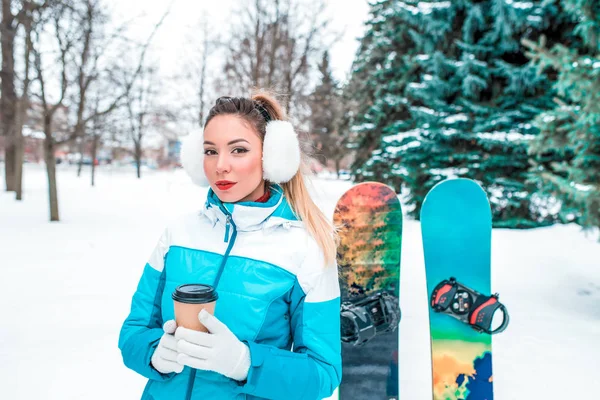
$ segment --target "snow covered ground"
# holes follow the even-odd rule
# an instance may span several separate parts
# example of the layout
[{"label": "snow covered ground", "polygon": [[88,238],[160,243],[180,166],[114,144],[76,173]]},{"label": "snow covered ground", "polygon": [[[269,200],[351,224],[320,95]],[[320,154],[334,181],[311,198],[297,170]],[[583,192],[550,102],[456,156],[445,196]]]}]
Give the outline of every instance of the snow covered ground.
[{"label": "snow covered ground", "polygon": [[[129,310],[130,301],[143,267],[164,226],[170,218],[198,207],[204,201],[205,189],[192,186],[183,171],[165,172],[146,171],[142,180],[135,179],[133,169],[100,168],[95,189],[89,185],[89,169],[79,179],[72,167],[58,166],[61,223],[48,223],[47,188],[44,166],[26,165],[24,179],[24,202],[15,202],[12,194],[0,193],[0,399],[135,399],[140,397],[145,379],[123,366],[117,344],[119,329]],[[511,312],[511,324],[506,332],[494,337],[494,375],[496,399],[598,399],[597,389],[600,353],[600,244],[592,237],[586,237],[577,226],[570,225],[525,231],[494,230],[492,248],[493,286]],[[400,364],[401,399],[406,400],[430,399],[430,372],[427,303],[419,222],[407,220],[403,237],[401,302],[402,310]],[[338,196],[350,186],[349,182],[315,178],[313,190],[321,207],[330,216]]]}]

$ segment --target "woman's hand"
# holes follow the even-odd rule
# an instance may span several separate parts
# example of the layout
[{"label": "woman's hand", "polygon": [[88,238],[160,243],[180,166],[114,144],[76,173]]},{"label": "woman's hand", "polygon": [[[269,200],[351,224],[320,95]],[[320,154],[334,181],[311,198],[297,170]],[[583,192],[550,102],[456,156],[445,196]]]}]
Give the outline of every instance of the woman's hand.
[{"label": "woman's hand", "polygon": [[235,380],[242,381],[246,379],[250,366],[250,355],[248,347],[243,343],[230,331],[228,327],[208,312],[202,310],[198,317],[201,323],[208,329],[210,333],[201,332],[178,327],[174,335],[177,340],[177,363],[198,369],[213,371]]},{"label": "woman's hand", "polygon": [[163,328],[164,333],[159,342],[159,343],[152,356],[151,361],[152,366],[159,372],[163,374],[173,373],[171,372],[181,373],[184,367],[183,365],[177,363],[177,340],[173,335],[177,327],[174,320],[169,320],[164,323]]}]

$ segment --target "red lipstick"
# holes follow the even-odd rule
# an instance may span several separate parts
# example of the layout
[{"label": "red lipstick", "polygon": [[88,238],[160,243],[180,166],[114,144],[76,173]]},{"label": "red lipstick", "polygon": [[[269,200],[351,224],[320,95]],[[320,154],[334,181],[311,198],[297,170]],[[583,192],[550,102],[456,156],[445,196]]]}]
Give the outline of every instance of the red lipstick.
[{"label": "red lipstick", "polygon": [[218,181],[214,184],[221,190],[227,190],[234,186],[237,183],[225,180],[221,180],[219,181]]}]

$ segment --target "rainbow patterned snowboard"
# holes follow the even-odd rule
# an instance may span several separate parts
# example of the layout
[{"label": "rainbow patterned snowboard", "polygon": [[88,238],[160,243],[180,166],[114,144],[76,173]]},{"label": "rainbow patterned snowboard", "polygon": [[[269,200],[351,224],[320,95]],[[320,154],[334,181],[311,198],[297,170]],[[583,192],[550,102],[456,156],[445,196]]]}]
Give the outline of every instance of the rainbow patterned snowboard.
[{"label": "rainbow patterned snowboard", "polygon": [[335,225],[339,227],[340,242],[338,248],[338,262],[342,302],[342,347],[343,375],[338,398],[346,400],[398,399],[398,326],[400,318],[399,301],[399,287],[402,228],[402,210],[396,193],[386,185],[374,182],[366,182],[355,185],[343,194],[337,203],[333,218]]},{"label": "rainbow patterned snowboard", "polygon": [[[430,295],[437,284],[446,279],[454,277],[463,284],[481,293],[490,293],[491,280],[490,269],[492,221],[490,207],[486,194],[478,184],[468,179],[450,179],[442,182],[433,187],[424,200],[421,212],[421,223],[428,293]],[[479,333],[466,324],[448,315],[435,312],[430,306],[429,311],[431,340],[433,400],[493,400],[492,359],[491,336],[484,333]]]}]

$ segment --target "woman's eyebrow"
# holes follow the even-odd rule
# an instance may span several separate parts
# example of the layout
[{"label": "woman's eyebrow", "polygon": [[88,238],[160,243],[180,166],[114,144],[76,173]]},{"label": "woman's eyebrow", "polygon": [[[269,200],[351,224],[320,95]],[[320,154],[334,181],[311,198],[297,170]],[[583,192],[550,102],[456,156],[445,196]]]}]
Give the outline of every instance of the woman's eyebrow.
[{"label": "woman's eyebrow", "polygon": [[[249,143],[247,140],[243,139],[239,138],[241,139],[236,139],[229,142],[226,144],[231,145],[240,142],[245,142],[249,144]],[[215,145],[215,143],[208,141],[204,141],[204,144],[211,145]]]}]

